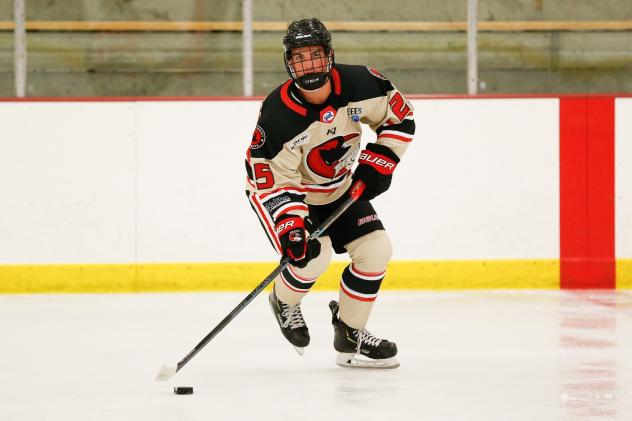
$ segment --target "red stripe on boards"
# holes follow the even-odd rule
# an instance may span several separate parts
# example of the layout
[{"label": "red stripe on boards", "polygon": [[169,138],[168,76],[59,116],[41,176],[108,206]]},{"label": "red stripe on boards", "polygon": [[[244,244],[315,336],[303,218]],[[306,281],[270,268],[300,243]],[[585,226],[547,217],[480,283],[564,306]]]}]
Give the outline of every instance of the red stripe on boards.
[{"label": "red stripe on boards", "polygon": [[587,187],[586,178],[587,174],[586,121],[585,117],[587,104],[584,98],[574,98],[570,99],[560,99],[560,210],[560,288],[571,288],[582,283],[587,270],[587,226],[586,207]]},{"label": "red stripe on boards", "polygon": [[566,289],[615,288],[614,205],[614,97],[573,97],[560,99],[560,287]]},{"label": "red stripe on boards", "polygon": [[615,239],[615,102],[613,97],[587,98],[588,108],[588,130],[587,141],[589,162],[587,179],[588,191],[587,203],[589,232],[588,249],[590,262],[589,269],[589,276],[587,288],[616,288]]}]

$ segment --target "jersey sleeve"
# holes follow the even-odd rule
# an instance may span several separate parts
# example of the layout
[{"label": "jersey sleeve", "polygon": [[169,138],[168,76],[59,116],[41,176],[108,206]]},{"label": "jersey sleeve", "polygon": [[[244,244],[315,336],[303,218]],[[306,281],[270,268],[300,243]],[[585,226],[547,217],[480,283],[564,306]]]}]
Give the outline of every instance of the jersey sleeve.
[{"label": "jersey sleeve", "polygon": [[309,212],[308,206],[304,202],[307,193],[301,183],[301,176],[298,168],[302,160],[301,151],[288,148],[287,141],[280,130],[275,130],[275,122],[268,119],[262,109],[250,146],[247,152],[246,167],[250,200],[255,204],[257,213],[265,212],[263,217],[270,218],[274,224],[282,217],[289,215],[295,215],[305,218]]},{"label": "jersey sleeve", "polygon": [[397,88],[387,79],[374,69],[368,69],[374,83],[379,84],[383,95],[374,99],[374,104],[370,111],[361,121],[367,124],[377,133],[377,139],[375,143],[388,147],[400,158],[403,156],[407,148],[413,139],[415,131],[415,124],[413,116],[413,106]]}]

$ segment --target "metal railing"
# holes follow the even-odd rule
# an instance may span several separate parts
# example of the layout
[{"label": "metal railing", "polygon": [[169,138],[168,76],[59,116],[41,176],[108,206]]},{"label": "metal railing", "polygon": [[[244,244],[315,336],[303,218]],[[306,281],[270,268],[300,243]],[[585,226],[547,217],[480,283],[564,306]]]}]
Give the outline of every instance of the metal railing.
[{"label": "metal railing", "polygon": [[[208,32],[243,31],[243,96],[253,96],[253,32],[285,31],[289,22],[277,21],[252,21],[252,0],[242,0],[242,21],[25,21],[25,0],[14,0],[14,21],[0,21],[0,31],[15,31],[15,56],[14,60],[15,82],[15,93],[17,97],[24,97],[26,92],[27,64],[26,31],[77,31],[108,32],[141,32],[146,31],[161,32]],[[438,22],[420,21],[395,22],[377,21],[326,21],[326,25],[330,30],[338,32],[467,32],[467,78],[468,94],[476,96],[478,84],[478,59],[477,36],[478,32],[535,32],[576,31],[632,31],[632,20],[616,21],[495,21],[479,22],[477,16],[478,0],[467,0],[467,21]]]},{"label": "metal railing", "polygon": [[[235,32],[242,31],[245,23],[241,21],[26,21],[25,25],[26,31],[130,32],[159,31],[166,32]],[[518,32],[609,31],[632,31],[632,20],[620,21],[477,21],[477,28],[479,32]],[[452,21],[448,22],[434,21],[414,21],[400,22],[378,21],[365,22],[359,21],[325,21],[326,26],[332,31],[345,32],[467,32],[467,21]],[[252,21],[252,29],[256,32],[278,32],[285,31],[289,22],[283,21]],[[0,21],[0,31],[12,31],[16,28],[15,21]]]}]

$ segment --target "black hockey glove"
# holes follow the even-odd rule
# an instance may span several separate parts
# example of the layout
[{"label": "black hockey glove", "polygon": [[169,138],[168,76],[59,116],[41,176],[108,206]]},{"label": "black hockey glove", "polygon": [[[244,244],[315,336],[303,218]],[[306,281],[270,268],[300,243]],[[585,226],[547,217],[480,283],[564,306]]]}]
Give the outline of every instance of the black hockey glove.
[{"label": "black hockey glove", "polygon": [[303,269],[309,262],[320,254],[321,246],[319,241],[315,239],[307,241],[307,233],[304,220],[300,217],[295,215],[287,215],[280,218],[276,223],[276,232],[280,242],[283,257],[289,257],[292,265]]},{"label": "black hockey glove", "polygon": [[398,156],[389,148],[386,146],[373,143],[368,143],[366,149],[361,152],[357,167],[353,175],[352,179],[363,181],[366,185],[365,189],[360,199],[366,201],[371,200],[387,190],[390,186],[392,178],[392,174],[400,160]]}]

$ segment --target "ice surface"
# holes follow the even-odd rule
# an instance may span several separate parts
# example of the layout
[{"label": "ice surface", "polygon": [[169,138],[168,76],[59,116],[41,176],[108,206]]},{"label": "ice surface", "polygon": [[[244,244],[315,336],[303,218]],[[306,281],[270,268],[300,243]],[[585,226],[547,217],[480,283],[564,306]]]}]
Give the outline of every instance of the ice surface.
[{"label": "ice surface", "polygon": [[[632,420],[632,295],[628,292],[504,291],[422,292],[382,292],[379,296],[368,327],[375,335],[397,341],[401,367],[394,370],[364,370],[340,368],[336,365],[328,301],[337,297],[337,292],[312,292],[303,302],[303,312],[313,339],[304,356],[299,356],[281,335],[263,296],[259,297],[167,383],[154,380],[162,364],[175,366],[247,293],[190,293],[70,295],[0,295],[0,421],[245,420],[471,420],[475,421],[508,420]],[[195,395],[174,396],[173,386],[194,386]]]}]

